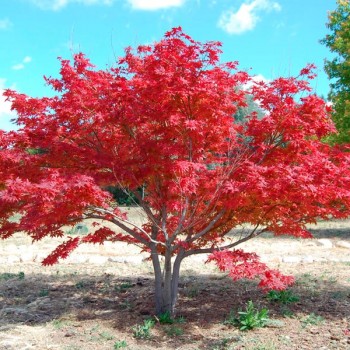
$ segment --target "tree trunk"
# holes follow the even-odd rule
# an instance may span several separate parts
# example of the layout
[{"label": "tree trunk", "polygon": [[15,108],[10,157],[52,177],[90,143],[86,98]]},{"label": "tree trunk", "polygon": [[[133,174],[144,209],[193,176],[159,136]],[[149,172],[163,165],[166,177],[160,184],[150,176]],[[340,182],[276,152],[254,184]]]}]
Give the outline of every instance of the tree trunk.
[{"label": "tree trunk", "polygon": [[167,251],[164,257],[163,269],[161,268],[160,257],[156,250],[152,250],[152,261],[154,270],[155,282],[155,300],[156,314],[159,315],[168,312],[173,318],[175,315],[175,311],[178,295],[178,287],[181,263],[183,259],[183,253],[178,254],[173,263],[170,251]]}]

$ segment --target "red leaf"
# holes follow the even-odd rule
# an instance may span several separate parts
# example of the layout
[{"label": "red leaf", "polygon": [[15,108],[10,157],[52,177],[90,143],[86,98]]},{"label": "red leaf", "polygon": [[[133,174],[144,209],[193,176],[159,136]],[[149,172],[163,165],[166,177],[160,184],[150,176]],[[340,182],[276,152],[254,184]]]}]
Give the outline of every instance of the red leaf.
[{"label": "red leaf", "polygon": [[269,269],[267,265],[259,261],[259,257],[254,253],[247,253],[240,250],[228,251],[227,249],[222,251],[214,251],[208,258],[207,262],[215,262],[220,270],[224,272],[228,272],[229,276],[234,280],[245,278],[249,279],[260,278],[259,286],[264,290],[283,290],[294,283],[294,278],[291,276],[287,276],[283,275],[278,271],[271,269]]},{"label": "red leaf", "polygon": [[80,238],[78,237],[74,237],[76,238],[71,238],[67,241],[61,244],[47,257],[42,261],[43,266],[49,265],[53,265],[58,262],[59,259],[63,259],[67,258],[72,251],[77,248],[80,242]]}]

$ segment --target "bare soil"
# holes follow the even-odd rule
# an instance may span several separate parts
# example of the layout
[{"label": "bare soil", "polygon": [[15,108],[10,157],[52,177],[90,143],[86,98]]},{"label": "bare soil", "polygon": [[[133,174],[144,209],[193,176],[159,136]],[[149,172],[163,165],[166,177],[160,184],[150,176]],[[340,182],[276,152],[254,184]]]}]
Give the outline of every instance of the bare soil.
[{"label": "bare soil", "polygon": [[[216,350],[233,349],[269,350],[318,349],[350,349],[350,247],[350,220],[330,223],[322,223],[310,228],[316,238],[305,240],[288,237],[274,238],[269,234],[247,243],[242,249],[257,252],[268,264],[296,277],[296,283],[290,290],[300,300],[287,304],[270,301],[257,287],[256,282],[243,280],[235,283],[210,264],[204,264],[206,257],[191,258],[183,264],[178,307],[178,321],[172,324],[160,324],[153,314],[153,278],[151,265],[136,248],[119,243],[109,243],[104,246],[82,246],[65,261],[52,267],[41,267],[40,262],[57,244],[60,240],[45,240],[31,245],[27,238],[20,234],[0,244],[0,350],[58,349],[63,350],[146,349],[174,349],[183,350],[206,349]],[[231,310],[235,315],[250,299],[258,309],[268,308],[271,321],[266,327],[241,332],[237,327],[225,324]],[[134,329],[150,317],[156,322],[148,339],[139,339]]]}]

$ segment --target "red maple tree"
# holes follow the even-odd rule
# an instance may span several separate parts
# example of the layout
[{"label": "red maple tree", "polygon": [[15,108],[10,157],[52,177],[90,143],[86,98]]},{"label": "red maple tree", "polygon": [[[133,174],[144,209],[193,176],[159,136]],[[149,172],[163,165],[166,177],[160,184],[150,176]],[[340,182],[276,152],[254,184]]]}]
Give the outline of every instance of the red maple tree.
[{"label": "red maple tree", "polygon": [[[149,253],[154,268],[156,313],[174,312],[177,298],[181,261],[195,254],[209,254],[208,261],[214,261],[233,278],[259,278],[262,289],[285,289],[294,279],[270,269],[255,255],[235,248],[240,244],[267,231],[301,237],[311,237],[305,226],[319,219],[342,218],[349,215],[350,187],[349,154],[322,142],[322,138],[334,130],[327,107],[322,99],[313,94],[306,80],[313,77],[313,65],[304,68],[298,77],[280,78],[270,82],[256,82],[245,72],[237,70],[237,62],[219,63],[220,42],[197,43],[179,28],[173,28],[160,42],[128,49],[113,69],[97,70],[83,54],[76,54],[73,62],[61,59],[60,78],[44,78],[57,94],[53,97],[33,98],[8,89],[5,94],[17,113],[18,131],[0,132],[0,236],[5,239],[22,230],[36,241],[46,237],[63,237],[67,229],[88,218],[95,220],[93,231],[85,235],[70,237],[43,261],[44,265],[52,265],[83,243],[102,243],[107,240],[133,243]],[[129,221],[105,188],[110,185],[125,189],[134,195],[148,222],[141,225]],[[233,117],[238,108],[245,106],[249,94],[263,112],[263,118],[253,112],[238,124]],[[250,229],[236,234],[231,230],[247,223]],[[10,220],[14,214],[21,214],[18,221]]]}]

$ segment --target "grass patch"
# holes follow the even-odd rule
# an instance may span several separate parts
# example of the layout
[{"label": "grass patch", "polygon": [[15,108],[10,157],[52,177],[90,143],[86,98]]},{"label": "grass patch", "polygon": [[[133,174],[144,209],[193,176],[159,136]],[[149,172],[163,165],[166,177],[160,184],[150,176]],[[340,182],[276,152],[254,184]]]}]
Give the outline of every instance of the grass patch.
[{"label": "grass patch", "polygon": [[5,272],[0,274],[0,281],[2,280],[6,281],[11,279],[15,279],[22,280],[25,278],[25,274],[24,272],[14,273],[9,273]]},{"label": "grass patch", "polygon": [[124,349],[128,347],[128,345],[126,341],[124,340],[119,341],[115,342],[114,347],[115,350]]},{"label": "grass patch", "polygon": [[288,304],[296,302],[300,300],[300,299],[298,296],[294,295],[292,291],[288,289],[287,290],[277,291],[271,290],[267,295],[267,299],[272,302],[277,302],[283,304]]}]

